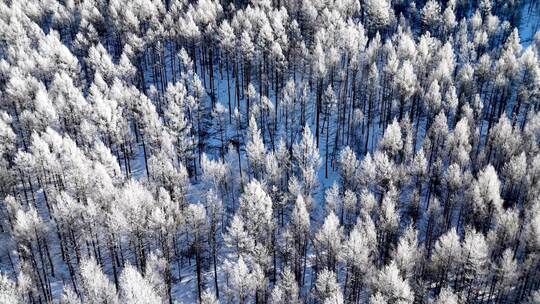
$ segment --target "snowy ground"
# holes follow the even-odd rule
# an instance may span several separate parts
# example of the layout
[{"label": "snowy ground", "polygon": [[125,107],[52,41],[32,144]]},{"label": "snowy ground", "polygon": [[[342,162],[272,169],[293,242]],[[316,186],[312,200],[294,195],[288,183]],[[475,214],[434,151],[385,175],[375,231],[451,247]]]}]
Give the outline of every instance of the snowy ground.
[{"label": "snowy ground", "polygon": [[[178,303],[192,303],[196,302],[197,293],[194,262],[186,261],[181,269],[173,269],[173,273],[180,273],[181,279],[173,287],[173,297],[178,299]],[[540,11],[530,3],[523,6],[521,25],[519,29],[523,46],[529,45],[540,25]],[[62,292],[63,282],[69,280],[69,275],[61,259],[59,243],[55,234],[51,233],[51,239],[56,240],[49,243],[57,271],[57,281],[51,282],[54,297],[59,298]],[[328,178],[325,178],[325,167],[323,162],[319,170],[318,175],[321,184],[315,200],[317,202],[324,202],[324,190],[332,185],[337,178],[337,174],[329,167]],[[14,248],[12,241],[6,233],[0,233],[0,255],[4,265],[0,265],[0,269],[11,269],[11,265],[5,265],[8,255],[12,259],[17,255],[7,252],[10,248]],[[133,177],[137,179],[144,178],[146,174],[142,146],[139,146],[131,163]],[[217,87],[218,89],[217,100],[227,106],[227,78],[218,79]],[[211,267],[204,275],[206,279],[206,286],[212,289],[214,288],[213,271]],[[218,269],[220,283],[223,279],[222,263],[227,254],[224,249],[220,254],[220,261]],[[322,223],[321,219],[325,207],[320,205],[314,215],[318,219],[314,222]],[[374,139],[373,149],[381,135],[381,129],[374,128]],[[307,270],[306,279],[306,286],[303,292],[307,292],[311,281],[311,271]],[[43,192],[37,192],[36,197],[38,201],[43,201]],[[43,218],[48,218],[47,210],[43,209],[39,210]],[[320,154],[322,158],[325,154],[324,145],[320,145]],[[234,80],[231,79],[231,90],[234,97]],[[167,69],[168,79],[172,80],[171,70]],[[217,140],[210,142],[210,146],[218,146]],[[152,71],[147,71],[147,79],[151,79]],[[244,155],[242,167],[246,169],[245,157]],[[423,128],[421,128],[419,138],[423,138]],[[214,154],[210,153],[213,158],[217,158],[217,151]],[[416,148],[420,147],[422,143],[419,139]],[[165,61],[170,62],[168,56]],[[373,124],[378,127],[378,122]],[[420,122],[421,126],[426,122]],[[311,121],[313,127],[313,118]]]},{"label": "snowy ground", "polygon": [[540,26],[540,11],[538,5],[535,1],[531,1],[526,3],[523,7],[521,13],[521,20],[519,28],[519,32],[521,40],[522,45],[525,47],[532,43],[534,37]]}]

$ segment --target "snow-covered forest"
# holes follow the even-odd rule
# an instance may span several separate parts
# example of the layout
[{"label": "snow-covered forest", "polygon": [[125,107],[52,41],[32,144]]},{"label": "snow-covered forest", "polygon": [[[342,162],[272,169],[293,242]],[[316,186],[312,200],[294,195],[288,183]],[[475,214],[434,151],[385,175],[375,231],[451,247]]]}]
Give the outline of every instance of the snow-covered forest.
[{"label": "snow-covered forest", "polygon": [[540,30],[540,1],[534,0],[72,0],[0,0],[0,303],[128,304],[163,303],[285,303],[292,304],[391,303],[540,303]]}]

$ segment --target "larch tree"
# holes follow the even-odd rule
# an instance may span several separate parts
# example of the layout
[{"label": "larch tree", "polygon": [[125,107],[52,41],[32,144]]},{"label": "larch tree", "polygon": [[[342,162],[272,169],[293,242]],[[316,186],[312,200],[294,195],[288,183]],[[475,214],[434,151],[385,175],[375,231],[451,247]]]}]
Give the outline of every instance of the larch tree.
[{"label": "larch tree", "polygon": [[295,201],[292,213],[291,214],[291,219],[288,224],[287,231],[290,234],[293,241],[293,251],[292,256],[293,270],[297,281],[301,284],[303,283],[307,260],[307,254],[310,231],[310,217],[302,195],[298,195]]},{"label": "larch tree", "polygon": [[9,278],[4,274],[0,274],[0,301],[4,303],[12,303],[16,304],[23,303],[23,301],[17,288],[16,284]]},{"label": "larch tree", "polygon": [[189,245],[193,254],[195,257],[195,268],[197,283],[198,299],[201,301],[204,288],[203,273],[203,264],[205,264],[206,254],[207,250],[206,245],[207,244],[206,237],[208,233],[206,208],[201,204],[191,204],[187,206],[186,215],[186,230],[189,241]]},{"label": "larch tree", "polygon": [[395,262],[393,261],[388,265],[384,266],[384,268],[380,270],[374,283],[374,294],[379,296],[387,302],[400,303],[413,303],[414,299],[414,293],[406,280],[400,275],[399,270]]},{"label": "larch tree", "polygon": [[338,258],[338,251],[340,251],[343,234],[343,229],[340,225],[338,217],[331,210],[314,238],[314,245],[317,257],[315,267],[318,269],[326,268],[333,271],[336,269]]},{"label": "larch tree", "polygon": [[319,150],[315,144],[313,136],[309,127],[305,125],[301,140],[293,144],[292,151],[294,169],[298,177],[303,182],[303,189],[304,199],[311,200],[312,196],[317,189],[317,181],[316,174],[321,164],[321,160],[319,156]]},{"label": "larch tree", "polygon": [[344,303],[343,295],[340,287],[337,281],[336,274],[332,271],[325,268],[317,274],[317,279],[315,283],[315,297],[319,303],[323,303],[327,304],[332,303],[340,304]]},{"label": "larch tree", "polygon": [[463,291],[467,300],[476,300],[484,290],[485,286],[484,282],[487,278],[489,271],[490,258],[487,243],[484,236],[480,233],[473,230],[468,230],[466,233],[462,249],[463,250],[462,255],[461,284],[467,284],[468,288]]},{"label": "larch tree", "polygon": [[120,279],[120,298],[122,302],[131,303],[157,303],[161,301],[160,297],[157,293],[152,287],[150,283],[131,265],[127,265],[123,270]]},{"label": "larch tree", "polygon": [[394,17],[388,1],[384,0],[370,0],[364,2],[364,14],[366,15],[368,27],[371,33],[381,30],[385,30],[385,27],[389,26],[391,22]]},{"label": "larch tree", "polygon": [[451,229],[440,237],[435,244],[431,258],[432,260],[432,266],[435,276],[438,277],[437,281],[439,287],[444,286],[447,284],[451,283],[455,285],[458,281],[459,264],[462,258],[462,249],[459,237],[455,229]]},{"label": "larch tree", "polygon": [[116,293],[116,289],[103,272],[103,271],[94,259],[83,260],[81,267],[81,279],[83,295],[83,300],[98,303],[120,303]]},{"label": "larch tree", "polygon": [[298,283],[296,282],[294,273],[289,269],[291,268],[286,267],[281,274],[281,278],[275,286],[272,292],[270,299],[270,303],[282,303],[286,302],[296,304],[294,303],[299,303],[299,296]]},{"label": "larch tree", "polygon": [[262,178],[264,168],[265,154],[265,145],[263,141],[261,136],[261,132],[258,127],[255,119],[253,115],[250,119],[248,139],[249,140],[246,145],[246,152],[250,165],[252,171],[255,178],[258,179]]},{"label": "larch tree", "polygon": [[501,212],[503,200],[500,196],[500,182],[493,166],[489,165],[480,172],[476,180],[472,185],[470,190],[471,204],[471,216],[475,215],[470,219],[478,229],[485,232],[489,230],[492,224],[492,217],[500,212]]},{"label": "larch tree", "polygon": [[[373,272],[374,268],[372,266],[375,261],[376,253],[376,249],[374,245],[374,239],[370,239],[370,232],[365,230],[371,228],[367,223],[363,223],[359,218],[359,220],[350,233],[348,238],[343,245],[343,250],[340,255],[340,259],[345,263],[346,269],[346,280],[344,290],[345,298],[353,301],[358,299],[360,290],[369,283],[369,278],[373,277]],[[375,231],[371,231],[372,237],[375,233]]]}]

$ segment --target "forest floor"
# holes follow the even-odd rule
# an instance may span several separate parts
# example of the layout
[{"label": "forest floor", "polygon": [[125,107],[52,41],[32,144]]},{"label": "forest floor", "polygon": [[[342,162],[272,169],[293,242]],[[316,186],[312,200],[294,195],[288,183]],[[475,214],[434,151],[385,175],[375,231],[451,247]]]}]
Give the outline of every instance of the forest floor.
[{"label": "forest floor", "polygon": [[[182,278],[173,285],[173,297],[180,303],[195,303],[197,298],[197,287],[194,267],[194,261],[185,260],[180,270],[175,262],[173,266],[173,273]],[[57,234],[51,229],[49,248],[52,255],[57,280],[51,282],[54,298],[59,300],[65,282],[69,283],[69,272],[62,261],[60,245]],[[325,147],[321,143],[319,150],[323,163],[320,167],[318,173],[320,184],[314,201],[319,203],[312,215],[316,219],[315,223],[323,223],[321,218],[324,214],[324,190],[331,186],[338,178],[336,172],[329,165],[328,177],[325,176],[324,156],[326,152]],[[540,15],[537,7],[530,7],[534,4],[527,4],[523,7],[521,24],[519,29],[522,45],[527,46],[532,42],[534,35],[540,26]],[[1,232],[0,237],[0,270],[13,269],[12,263],[16,264],[15,245],[8,232]],[[145,178],[146,172],[142,146],[138,146],[131,164],[132,176],[136,179]],[[217,100],[226,106],[228,98],[226,78],[217,72]],[[39,190],[35,195],[39,206],[38,210],[41,216],[46,219],[49,215],[44,203],[43,191]],[[229,254],[223,247],[219,254],[218,281],[224,282],[223,262]],[[205,284],[210,290],[214,290],[213,271],[210,266],[204,274]],[[218,158],[219,144],[216,139],[208,142],[210,148],[208,152],[211,158]],[[303,292],[307,293],[311,284],[311,271],[309,266],[305,281],[306,283]],[[376,128],[374,132],[374,147],[381,135],[381,130]],[[246,162],[245,151],[241,151],[242,167],[246,168]],[[147,80],[150,85],[152,75],[151,71],[147,71]],[[166,66],[170,66],[170,58],[166,56]],[[192,196],[192,202],[197,203],[197,198]],[[234,80],[231,80],[231,88],[234,88]],[[168,74],[167,79],[172,79],[172,75]],[[417,142],[417,147],[421,146],[421,142]],[[105,269],[106,272],[111,273],[110,269]],[[167,69],[167,73],[171,73],[171,69]],[[423,138],[423,135],[419,134],[418,138]],[[210,153],[213,148],[216,153]],[[310,123],[313,127],[313,118]],[[311,227],[316,230],[319,227]],[[211,102],[208,97],[207,102]],[[193,185],[197,189],[197,184]],[[108,255],[103,256],[107,259]],[[245,109],[241,109],[243,113]]]}]

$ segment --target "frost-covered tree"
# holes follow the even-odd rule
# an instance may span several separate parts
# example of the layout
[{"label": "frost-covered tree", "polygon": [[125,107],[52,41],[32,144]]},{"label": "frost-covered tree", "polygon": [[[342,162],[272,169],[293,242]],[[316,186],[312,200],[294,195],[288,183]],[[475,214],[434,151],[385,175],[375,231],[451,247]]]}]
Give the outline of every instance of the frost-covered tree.
[{"label": "frost-covered tree", "polygon": [[241,257],[236,261],[231,262],[227,260],[224,265],[224,269],[227,282],[226,296],[229,300],[233,300],[239,303],[245,303],[251,299],[254,293],[257,288],[256,279],[261,273],[260,268],[250,269],[242,257]]},{"label": "frost-covered tree", "polygon": [[156,303],[160,302],[160,298],[156,291],[152,287],[150,283],[131,265],[127,265],[123,270],[120,279],[120,298],[122,302],[133,303]]},{"label": "frost-covered tree", "polygon": [[16,304],[23,303],[23,301],[15,283],[9,278],[4,274],[0,274],[0,302],[5,303],[12,303]]},{"label": "frost-covered tree", "polygon": [[291,268],[286,267],[281,274],[281,278],[275,286],[272,292],[270,300],[271,303],[299,303],[299,294],[298,285],[295,279],[295,274],[289,269]]},{"label": "frost-covered tree", "polygon": [[227,233],[224,235],[224,239],[227,246],[232,248],[236,252],[239,257],[241,253],[242,254],[249,253],[254,245],[253,240],[246,230],[246,225],[243,220],[242,217],[237,214],[232,219],[230,224],[227,229]]},{"label": "frost-covered tree", "polygon": [[237,213],[243,220],[250,235],[257,241],[267,245],[271,237],[274,224],[273,220],[272,201],[270,197],[264,189],[262,184],[256,180],[251,181],[246,187],[240,198],[240,204]]},{"label": "frost-covered tree", "polygon": [[317,187],[317,179],[316,174],[321,164],[321,160],[319,156],[319,150],[315,144],[313,136],[309,127],[305,125],[301,140],[293,144],[292,150],[293,162],[296,173],[303,183],[303,193],[305,198],[310,198]]},{"label": "frost-covered tree", "polygon": [[343,230],[336,215],[331,211],[330,211],[316,235],[314,239],[314,245],[317,255],[317,259],[316,268],[327,268],[331,270],[336,269],[339,251],[341,246]]},{"label": "frost-covered tree", "polygon": [[333,212],[335,214],[342,214],[341,211],[343,208],[343,201],[338,184],[334,182],[331,187],[327,188],[325,192],[325,208],[327,211],[327,213]]},{"label": "frost-covered tree", "polygon": [[457,295],[453,292],[451,288],[446,288],[442,289],[437,298],[435,302],[436,304],[442,303],[455,304],[459,303],[459,299]]},{"label": "frost-covered tree", "polygon": [[115,286],[111,283],[101,268],[94,259],[89,259],[83,261],[80,267],[83,298],[83,300],[96,303],[120,303],[117,295]]},{"label": "frost-covered tree", "polygon": [[397,265],[403,277],[409,278],[414,276],[415,268],[417,264],[421,257],[421,250],[419,247],[417,237],[417,232],[412,226],[408,226],[406,230],[403,235],[398,242],[397,246],[393,254],[393,260]]},{"label": "frost-covered tree", "polygon": [[203,279],[202,277],[203,265],[206,254],[206,237],[207,233],[206,218],[207,217],[205,208],[200,204],[191,204],[187,207],[186,214],[186,228],[190,246],[195,256],[195,269],[197,280],[197,286],[199,301],[201,300],[203,289]]},{"label": "frost-covered tree", "polygon": [[459,263],[462,257],[462,250],[460,240],[455,229],[451,229],[440,237],[436,242],[433,251],[432,258],[432,267],[438,279],[439,286],[443,286],[449,282],[455,281],[458,279]]},{"label": "frost-covered tree", "polygon": [[390,6],[390,2],[385,0],[369,0],[364,2],[364,8],[363,10],[367,18],[368,29],[373,32],[380,30],[382,30],[391,23],[393,17],[393,12]]},{"label": "frost-covered tree", "polygon": [[184,84],[180,82],[168,85],[165,97],[167,104],[164,115],[165,125],[169,128],[170,132],[174,139],[174,142],[178,159],[183,162],[184,166],[188,166],[187,165],[193,156],[194,142],[193,144],[191,125],[186,117],[186,89]]},{"label": "frost-covered tree", "polygon": [[379,143],[380,149],[388,153],[390,157],[394,158],[401,149],[403,145],[402,138],[401,128],[395,119],[386,129],[383,137]]},{"label": "frost-covered tree", "polygon": [[345,189],[354,190],[359,185],[356,185],[356,179],[357,169],[359,165],[359,161],[357,159],[356,155],[352,149],[348,146],[341,151],[339,158],[339,171],[342,182]]},{"label": "frost-covered tree", "polygon": [[332,271],[325,268],[317,274],[317,279],[315,283],[315,297],[319,303],[335,303],[339,304],[344,303],[344,301],[341,289],[337,281],[336,274]]},{"label": "frost-covered tree", "polygon": [[43,299],[52,300],[51,289],[49,284],[50,276],[54,277],[55,270],[50,251],[47,236],[49,231],[49,227],[40,216],[34,207],[30,207],[29,210],[18,209],[15,217],[15,221],[13,231],[18,244],[17,249],[19,253],[19,257],[24,264],[33,265],[28,270],[33,279],[37,284],[34,286],[39,289],[40,297],[43,296]]},{"label": "frost-covered tree", "polygon": [[475,224],[477,228],[485,232],[491,227],[493,217],[501,212],[503,200],[500,196],[500,182],[493,166],[489,165],[481,171],[476,179],[471,186],[469,195],[471,200],[471,207],[470,220]]},{"label": "frost-covered tree", "polygon": [[301,284],[303,283],[305,267],[307,260],[306,258],[308,246],[310,230],[310,217],[304,200],[302,196],[298,195],[295,201],[291,217],[287,229],[287,233],[290,234],[292,242],[292,256],[293,270],[297,281]]},{"label": "frost-covered tree", "polygon": [[413,303],[414,297],[414,293],[406,280],[400,275],[399,270],[395,262],[393,260],[391,263],[380,270],[374,283],[374,294],[379,297],[390,303]]},{"label": "frost-covered tree", "polygon": [[212,291],[207,290],[202,294],[201,301],[201,303],[206,304],[218,304],[219,302],[215,295],[211,292]]},{"label": "frost-covered tree", "polygon": [[348,282],[345,283],[345,296],[349,299],[354,300],[358,298],[358,291],[368,284],[373,274],[374,269],[373,264],[376,257],[376,233],[369,217],[365,220],[359,220],[350,233],[348,239],[344,242],[342,251],[339,258],[346,264]]},{"label": "frost-covered tree", "polygon": [[258,127],[255,119],[253,115],[250,119],[248,139],[246,146],[246,154],[248,158],[253,175],[258,179],[262,178],[264,168],[265,154],[265,146],[261,136],[261,132]]},{"label": "frost-covered tree", "polygon": [[489,273],[489,266],[490,260],[487,242],[482,234],[472,230],[466,232],[465,238],[463,242],[462,253],[463,258],[462,262],[461,277],[463,281],[467,286],[467,299],[472,300],[476,299],[482,291],[484,285],[483,283]]}]

